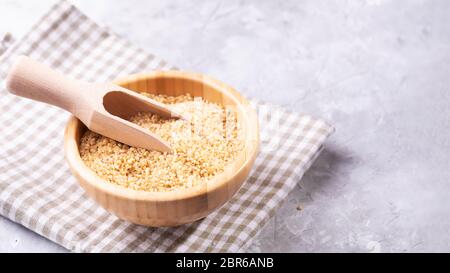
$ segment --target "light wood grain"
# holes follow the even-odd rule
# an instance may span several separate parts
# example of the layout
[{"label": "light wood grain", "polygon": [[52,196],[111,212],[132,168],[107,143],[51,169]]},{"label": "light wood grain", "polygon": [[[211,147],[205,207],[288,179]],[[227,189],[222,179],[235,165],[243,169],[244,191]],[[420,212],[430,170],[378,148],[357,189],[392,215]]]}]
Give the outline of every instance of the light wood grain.
[{"label": "light wood grain", "polygon": [[[71,117],[67,125],[65,133],[65,155],[73,174],[89,195],[106,209],[121,218],[137,224],[156,227],[163,226],[174,226],[192,222],[204,217],[230,200],[247,178],[256,157],[259,146],[259,139],[258,122],[256,113],[250,106],[247,100],[231,87],[207,76],[199,74],[176,71],[165,71],[134,75],[115,81],[116,85],[132,87],[139,92],[143,91],[160,94],[174,94],[178,95],[188,93],[194,96],[201,96],[210,101],[231,107],[237,111],[238,122],[242,128],[245,148],[234,162],[227,166],[224,172],[216,176],[205,184],[190,188],[171,192],[144,192],[121,187],[105,181],[99,177],[82,162],[79,153],[80,138],[87,128],[77,118]],[[142,83],[145,79],[146,83]]]},{"label": "light wood grain", "polygon": [[[166,152],[170,151],[169,145],[155,135],[139,126],[128,121],[127,118],[138,112],[143,111],[153,112],[162,116],[176,118],[181,116],[162,104],[147,97],[114,84],[89,83],[71,79],[25,56],[19,56],[9,73],[6,81],[8,90],[13,94],[57,106],[70,112],[78,118],[91,130],[128,145]],[[138,87],[139,79],[130,82],[129,86],[133,88]]]}]

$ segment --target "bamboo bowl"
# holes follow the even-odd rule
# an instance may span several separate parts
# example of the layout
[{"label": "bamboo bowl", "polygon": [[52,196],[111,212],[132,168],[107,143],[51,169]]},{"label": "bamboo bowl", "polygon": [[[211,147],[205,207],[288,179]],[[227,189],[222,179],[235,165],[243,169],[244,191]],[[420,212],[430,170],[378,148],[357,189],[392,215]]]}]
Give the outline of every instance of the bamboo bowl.
[{"label": "bamboo bowl", "polygon": [[245,148],[239,155],[236,160],[226,167],[224,172],[217,175],[206,183],[191,188],[167,192],[148,192],[129,189],[108,182],[102,179],[93,171],[85,165],[80,156],[79,151],[80,138],[87,129],[81,121],[72,116],[66,125],[64,140],[65,155],[72,172],[89,196],[106,209],[120,218],[137,224],[155,227],[164,226],[175,226],[196,221],[204,217],[221,206],[233,196],[245,181],[253,164],[258,151],[259,143],[258,120],[255,112],[249,105],[248,101],[236,91],[227,85],[204,75],[175,71],[167,71],[133,75],[115,81],[114,83],[139,92],[146,92],[156,94],[179,95],[189,93],[194,96],[235,109],[237,121],[241,125]]}]

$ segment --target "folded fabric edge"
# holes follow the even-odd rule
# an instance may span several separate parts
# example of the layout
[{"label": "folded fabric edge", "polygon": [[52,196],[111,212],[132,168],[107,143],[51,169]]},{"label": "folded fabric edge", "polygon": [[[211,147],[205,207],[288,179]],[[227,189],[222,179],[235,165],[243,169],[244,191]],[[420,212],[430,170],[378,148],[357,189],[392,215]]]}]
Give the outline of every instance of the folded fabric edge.
[{"label": "folded fabric edge", "polygon": [[0,64],[4,62],[4,61],[10,53],[14,51],[14,50],[20,43],[28,38],[33,33],[33,29],[34,29],[45,21],[45,20],[52,12],[54,10],[63,5],[73,5],[64,0],[60,0],[55,3],[51,5],[49,9],[40,16],[31,26],[27,32],[16,40],[13,41],[0,56]]},{"label": "folded fabric edge", "polygon": [[[251,245],[254,241],[267,225],[276,213],[280,207],[284,204],[284,200],[276,205],[269,213],[267,220],[260,228],[257,232],[257,233],[253,235],[251,239],[247,241],[239,248],[238,252],[246,252],[246,251]],[[296,178],[300,182],[304,175],[309,169],[316,160],[324,148],[324,144],[322,144],[313,155],[308,164],[304,167],[304,171],[300,174],[295,172],[294,174]],[[295,186],[286,191],[285,197],[286,197],[291,193]],[[334,128],[330,126],[331,129],[329,134],[325,137],[325,141],[334,131]]]},{"label": "folded fabric edge", "polygon": [[[293,173],[296,180],[301,181],[304,175],[309,169],[318,157],[324,148],[326,144],[327,139],[335,132],[335,128],[330,124],[322,119],[314,117],[308,114],[292,111],[280,105],[274,104],[257,99],[253,98],[249,98],[252,107],[259,106],[263,105],[271,108],[275,108],[282,109],[286,113],[297,116],[299,118],[305,118],[310,119],[313,123],[317,123],[323,132],[320,139],[316,142],[320,143],[320,145],[311,155],[309,159],[307,160],[307,164],[301,168],[295,169]],[[269,213],[267,220],[255,234],[238,249],[238,252],[244,252],[248,249],[255,239],[267,225],[276,213],[279,208],[285,203],[280,201]],[[294,188],[294,185],[285,192],[284,196],[288,196]]]}]

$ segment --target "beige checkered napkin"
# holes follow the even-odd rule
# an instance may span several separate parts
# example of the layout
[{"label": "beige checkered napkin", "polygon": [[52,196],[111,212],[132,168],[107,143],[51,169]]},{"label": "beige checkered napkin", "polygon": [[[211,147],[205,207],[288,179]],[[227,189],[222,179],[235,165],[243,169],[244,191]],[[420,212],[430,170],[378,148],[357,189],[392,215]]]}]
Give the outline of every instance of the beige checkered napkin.
[{"label": "beige checkered napkin", "polygon": [[8,33],[0,33],[0,55],[4,53],[6,50],[13,42],[14,41],[12,35]]},{"label": "beige checkered napkin", "polygon": [[[0,214],[74,251],[138,251],[157,252],[174,251],[217,252],[226,251],[231,252],[244,251],[298,181],[320,151],[321,146],[333,129],[323,121],[307,116],[289,112],[268,104],[254,103],[259,112],[261,135],[261,150],[250,176],[231,201],[201,221],[173,228],[149,228],[122,221],[104,210],[86,196],[70,173],[63,157],[63,129],[69,115],[57,108],[12,96],[2,89],[0,93],[0,126],[2,130],[0,137]],[[66,2],[59,2],[39,21],[27,35],[11,46],[0,58],[0,80],[4,78],[14,56],[25,54],[50,65],[60,71],[85,80],[106,81],[122,75],[145,71],[167,69],[172,68],[155,56],[148,54],[96,25],[77,9]]]}]

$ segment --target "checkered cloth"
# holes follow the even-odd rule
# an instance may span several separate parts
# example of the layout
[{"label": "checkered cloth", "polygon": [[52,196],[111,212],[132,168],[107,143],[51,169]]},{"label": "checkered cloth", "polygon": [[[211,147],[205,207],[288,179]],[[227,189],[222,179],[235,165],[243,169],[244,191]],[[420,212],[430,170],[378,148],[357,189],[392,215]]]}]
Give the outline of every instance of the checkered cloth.
[{"label": "checkered cloth", "polygon": [[[0,91],[0,126],[2,130],[0,137],[0,214],[58,243],[70,250],[80,252],[164,252],[179,251],[202,252],[240,252],[244,251],[296,184],[318,154],[325,140],[334,129],[321,120],[287,111],[269,104],[254,102],[260,118],[261,150],[249,177],[242,187],[230,201],[204,219],[191,224],[169,228],[149,228],[122,221],[99,206],[87,196],[70,173],[63,154],[63,131],[69,115],[58,108],[10,95],[3,87]],[[138,72],[169,69],[174,69],[162,60],[132,45],[97,25],[69,3],[63,1],[58,3],[21,39],[12,45],[0,58],[0,77],[2,83],[15,55],[24,54],[47,64],[64,73],[80,79],[99,82]]]},{"label": "checkered cloth", "polygon": [[14,41],[12,35],[8,33],[0,33],[0,55],[4,53],[6,50],[13,42]]}]

